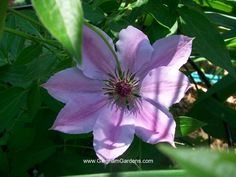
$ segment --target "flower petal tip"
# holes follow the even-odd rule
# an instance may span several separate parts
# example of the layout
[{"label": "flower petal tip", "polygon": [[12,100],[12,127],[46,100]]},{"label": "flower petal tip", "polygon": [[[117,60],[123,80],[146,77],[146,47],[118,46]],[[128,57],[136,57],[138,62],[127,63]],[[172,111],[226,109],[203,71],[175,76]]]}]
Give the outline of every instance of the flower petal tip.
[{"label": "flower petal tip", "polygon": [[56,128],[53,124],[53,126],[48,129],[48,130],[53,131],[51,130],[55,131],[56,129]]},{"label": "flower petal tip", "polygon": [[47,83],[44,83],[39,86],[42,87],[46,89],[47,89]]},{"label": "flower petal tip", "polygon": [[108,159],[104,156],[98,153],[96,153],[97,156],[100,161],[101,162],[105,165],[107,165],[112,161],[115,159]]},{"label": "flower petal tip", "polygon": [[191,42],[197,37],[191,37],[183,35],[180,35],[182,39],[183,37],[186,41]]}]

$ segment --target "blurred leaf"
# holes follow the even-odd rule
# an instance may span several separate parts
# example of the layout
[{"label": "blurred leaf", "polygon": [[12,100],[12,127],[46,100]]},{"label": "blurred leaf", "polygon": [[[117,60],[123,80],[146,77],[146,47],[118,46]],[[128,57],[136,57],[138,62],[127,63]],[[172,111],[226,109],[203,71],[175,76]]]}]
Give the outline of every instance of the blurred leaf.
[{"label": "blurred leaf", "polygon": [[6,65],[8,63],[6,53],[0,50],[0,67]]},{"label": "blurred leaf", "polygon": [[236,33],[236,28],[232,29],[229,31],[222,34],[223,38],[226,39],[230,38],[234,38]]},{"label": "blurred leaf", "polygon": [[[27,40],[23,38],[10,33],[4,33],[0,42],[0,65],[10,64],[14,63],[17,57],[19,57],[20,53],[22,52],[22,48],[25,48],[26,41]],[[23,19],[10,13],[9,14],[6,19],[6,27],[10,28],[11,29],[17,29],[21,28],[20,24],[22,20]],[[29,59],[29,55],[31,55],[31,51],[28,50],[29,53],[27,57],[26,56],[26,60]],[[24,56],[25,55],[27,55],[25,50]],[[27,43],[27,45],[28,47],[30,43]],[[35,50],[31,48],[34,52]],[[22,57],[24,57],[23,54]],[[34,55],[31,56],[34,57]]]},{"label": "blurred leaf", "polygon": [[86,19],[95,24],[97,24],[105,19],[105,16],[102,10],[98,7],[94,7],[94,8],[90,5],[86,3],[83,3],[83,5],[84,15]]},{"label": "blurred leaf", "polygon": [[153,43],[158,39],[168,36],[170,33],[171,35],[171,31],[165,27],[164,27],[155,21],[152,24],[146,28],[146,34],[148,35],[149,39],[151,42],[152,43]]},{"label": "blurred leaf", "polygon": [[232,6],[225,1],[217,0],[192,0],[194,1],[200,5],[204,7],[210,7],[208,8],[214,9],[225,12],[232,12],[233,8]]},{"label": "blurred leaf", "polygon": [[28,97],[28,106],[29,116],[33,118],[36,114],[40,108],[41,104],[41,93],[39,85],[37,83],[37,82],[33,84],[29,92]]},{"label": "blurred leaf", "polygon": [[9,175],[9,163],[7,158],[7,154],[5,153],[0,149],[0,174],[3,176],[8,177]]},{"label": "blurred leaf", "polygon": [[236,27],[236,17],[230,15],[220,14],[222,13],[211,12],[207,12],[206,15],[210,20],[213,23],[219,26],[222,26],[227,28],[232,29]]},{"label": "blurred leaf", "polygon": [[232,50],[236,50],[236,37],[231,38],[224,41],[226,41],[227,48]]},{"label": "blurred leaf", "polygon": [[[5,53],[5,57],[9,59],[7,60],[11,62],[14,61],[16,57],[25,45],[25,39],[23,38],[10,33],[4,33],[1,40],[0,41],[0,50]],[[12,29],[17,29],[18,27],[18,22],[15,16],[10,14],[9,14],[6,19],[5,22],[6,20],[5,26]]]},{"label": "blurred leaf", "polygon": [[48,55],[41,55],[40,57],[36,58],[31,62],[25,65],[21,65],[3,66],[5,67],[0,70],[0,80],[11,83],[12,85],[25,88],[29,86],[34,80],[43,78],[44,76],[49,74],[52,72],[52,68],[55,66],[56,62],[55,56],[46,54]]},{"label": "blurred leaf", "polygon": [[194,131],[200,128],[205,125],[206,125],[205,123],[196,119],[189,117],[184,116],[180,116],[175,119],[177,125],[176,130],[176,136],[185,136]]},{"label": "blurred leaf", "polygon": [[236,111],[221,103],[215,99],[211,97],[209,97],[209,98],[201,100],[195,103],[190,111],[189,115],[193,117],[198,118],[197,119],[207,123],[207,126],[204,126],[203,129],[212,136],[218,138],[222,139],[226,139],[225,128],[222,121],[226,121],[230,126],[231,127],[234,141],[236,140],[236,118],[235,120],[236,115]]},{"label": "blurred leaf", "polygon": [[1,38],[1,37],[4,25],[5,25],[5,20],[6,16],[7,12],[6,14],[8,6],[8,0],[1,0],[0,3],[0,40]]},{"label": "blurred leaf", "polygon": [[[78,147],[76,148],[64,147],[65,151],[62,151],[63,147],[62,146],[61,150],[56,153],[52,156],[44,163],[40,164],[40,169],[44,172],[45,176],[53,176],[74,175],[79,174],[94,173],[105,172],[107,168],[104,168],[104,164],[100,163],[91,164],[87,164],[83,163],[83,159],[95,159],[94,155],[93,157],[87,155],[88,151]],[[58,168],[52,168],[56,166]]]},{"label": "blurred leaf", "polygon": [[116,12],[118,9],[120,5],[118,2],[119,1],[103,0],[95,0],[94,3],[94,7],[98,7],[99,6],[102,10],[103,11],[108,14],[114,12]]},{"label": "blurred leaf", "polygon": [[14,126],[14,128],[15,129],[11,130],[10,135],[8,138],[8,142],[7,145],[10,151],[12,152],[16,152],[22,150],[24,150],[26,148],[33,142],[34,136],[35,133],[33,128],[32,127],[28,127],[21,125],[17,124],[19,125]]},{"label": "blurred leaf", "polygon": [[113,176],[124,177],[141,177],[145,176],[150,177],[187,177],[185,171],[181,170],[158,170],[154,171],[146,171],[130,172],[126,172],[108,173],[101,173],[86,175],[82,175],[66,176],[62,176],[65,177],[109,177]]},{"label": "blurred leaf", "polygon": [[53,132],[48,130],[52,124],[53,119],[55,119],[56,115],[51,111],[47,109],[41,109],[37,114],[33,121],[34,133],[34,137],[32,142],[26,149],[22,149],[21,151],[12,152],[8,155],[11,160],[12,164],[12,170],[13,176],[18,176],[19,173],[25,173],[30,169],[34,167],[38,164],[44,161],[55,153],[57,149],[57,145],[56,145],[55,141],[56,133]]},{"label": "blurred leaf", "polygon": [[158,0],[152,0],[150,1],[149,1],[145,8],[148,13],[152,15],[155,20],[161,25],[166,28],[169,29],[175,24],[176,20],[176,14],[174,10],[162,3],[158,2],[156,1]]},{"label": "blurred leaf", "polygon": [[[39,25],[36,24],[30,21],[18,16],[16,16],[17,23],[18,27],[21,31],[27,32],[27,33],[35,35],[40,35],[40,29],[42,33],[42,28],[39,28]],[[29,18],[33,21],[33,20],[36,21],[37,24],[38,20],[38,19],[36,15],[34,10],[32,9],[28,9],[24,10],[21,10],[20,13],[25,16]],[[45,29],[44,33],[46,31]]]},{"label": "blurred leaf", "polygon": [[41,91],[42,97],[42,102],[48,107],[55,112],[58,112],[63,108],[64,104],[51,97],[47,92],[46,89],[42,89],[42,93]]},{"label": "blurred leaf", "polygon": [[56,146],[51,146],[53,147],[46,147],[45,149],[37,150],[33,150],[29,149],[22,151],[17,152],[19,153],[12,153],[12,172],[14,175],[12,176],[16,176],[20,173],[23,173],[28,171],[29,169],[33,167],[37,164],[43,161],[56,152]]},{"label": "blurred leaf", "polygon": [[31,45],[21,50],[19,54],[16,59],[16,62],[13,64],[26,64],[32,61],[39,56],[42,52],[42,46],[38,44],[34,44],[32,45]]},{"label": "blurred leaf", "polygon": [[206,99],[213,96],[216,96],[218,100],[223,102],[224,101],[230,96],[234,94],[236,91],[236,80],[229,75],[228,75],[224,77],[210,88],[211,89],[208,89],[206,93],[202,94],[199,98],[198,101]]},{"label": "blurred leaf", "polygon": [[81,63],[81,51],[82,31],[83,15],[82,6],[80,0],[72,0],[68,1],[62,0],[33,0],[32,2],[35,9],[41,21],[52,34],[52,35],[60,41],[69,52],[75,56],[75,60],[77,63]]},{"label": "blurred leaf", "polygon": [[184,33],[184,34],[188,35],[192,37],[196,37],[193,42],[193,47],[199,52],[201,56],[205,57],[210,61],[215,64],[225,69],[235,78],[236,78],[236,72],[231,62],[231,61],[230,57],[223,40],[219,33],[218,33],[214,27],[203,14],[200,13],[193,9],[189,9],[189,8],[184,7],[179,9],[180,18],[181,24],[181,28]]},{"label": "blurred leaf", "polygon": [[169,147],[161,146],[160,145],[160,149],[171,158],[177,162],[181,167],[185,169],[189,176],[194,177],[231,177],[236,176],[236,154],[232,152],[231,153],[227,152],[222,152],[212,151],[208,149],[199,149],[195,150],[187,149],[174,149]]},{"label": "blurred leaf", "polygon": [[18,114],[20,109],[23,104],[22,104],[25,94],[26,96],[26,91],[22,89],[13,87],[4,91],[0,92],[0,113],[0,123],[1,121],[0,128],[0,132],[4,129],[5,129],[8,124],[9,126],[9,123],[12,123],[12,118]]},{"label": "blurred leaf", "polygon": [[133,8],[137,8],[142,6],[148,3],[149,0],[137,0],[129,5],[131,6],[129,7]]}]

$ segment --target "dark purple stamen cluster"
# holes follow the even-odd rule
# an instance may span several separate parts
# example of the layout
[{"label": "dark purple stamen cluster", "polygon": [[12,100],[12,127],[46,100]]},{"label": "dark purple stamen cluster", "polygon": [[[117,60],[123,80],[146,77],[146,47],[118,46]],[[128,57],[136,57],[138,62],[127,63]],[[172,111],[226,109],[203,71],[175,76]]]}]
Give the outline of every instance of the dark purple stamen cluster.
[{"label": "dark purple stamen cluster", "polygon": [[132,85],[131,85],[123,80],[120,81],[115,84],[115,92],[122,97],[126,97],[129,96],[132,90]]},{"label": "dark purple stamen cluster", "polygon": [[110,78],[110,79],[104,81],[105,85],[106,86],[102,89],[106,92],[104,94],[109,96],[109,99],[114,103],[119,106],[125,106],[129,109],[133,107],[135,103],[136,98],[139,97],[139,81],[136,79],[134,74],[128,72],[126,73],[122,73],[122,74],[118,76],[109,74]]}]

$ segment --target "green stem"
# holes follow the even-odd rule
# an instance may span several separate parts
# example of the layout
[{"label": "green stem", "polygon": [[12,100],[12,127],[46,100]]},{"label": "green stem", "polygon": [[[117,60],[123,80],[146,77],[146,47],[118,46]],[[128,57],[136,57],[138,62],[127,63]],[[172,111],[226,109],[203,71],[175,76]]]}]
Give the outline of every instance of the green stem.
[{"label": "green stem", "polygon": [[122,72],[119,60],[117,56],[115,51],[108,41],[104,36],[100,30],[87,22],[88,21],[84,21],[84,24],[92,30],[96,32],[102,39],[106,44],[112,53],[114,57],[117,67],[119,74],[120,76],[122,73]]},{"label": "green stem", "polygon": [[[117,56],[116,53],[113,48],[109,43],[102,33],[102,32],[92,25],[90,24],[86,21],[84,21],[85,25],[87,26],[98,34],[103,40],[104,41],[111,51],[115,59],[117,67],[119,74],[123,73],[122,72],[120,64]],[[6,28],[5,27],[5,31],[8,32],[13,33],[20,36],[24,37],[28,39],[36,42],[40,41],[56,47],[57,45],[51,43],[51,41],[46,40],[35,37],[18,31]],[[9,9],[9,11],[18,16],[36,25],[41,26],[43,25],[40,22],[36,21],[33,19],[27,16],[22,13],[15,11],[17,10]]]},{"label": "green stem", "polygon": [[26,20],[36,25],[41,26],[43,25],[39,22],[29,17],[30,16],[24,15],[24,14],[10,8],[9,7],[8,11]]},{"label": "green stem", "polygon": [[55,41],[51,40],[48,40],[36,37],[20,31],[13,29],[5,27],[4,30],[6,32],[11,33],[16,35],[27,39],[38,43],[43,43],[53,46],[57,48],[59,48],[59,47],[56,43],[55,45]]}]

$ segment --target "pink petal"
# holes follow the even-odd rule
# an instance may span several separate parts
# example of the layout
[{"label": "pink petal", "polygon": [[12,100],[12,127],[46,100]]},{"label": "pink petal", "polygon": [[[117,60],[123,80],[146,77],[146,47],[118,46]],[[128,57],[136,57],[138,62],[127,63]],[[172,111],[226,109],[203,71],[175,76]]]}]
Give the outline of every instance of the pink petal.
[{"label": "pink petal", "polygon": [[189,89],[190,85],[188,78],[178,70],[174,68],[170,67],[162,67],[151,70],[142,82],[141,90],[140,91],[143,96],[146,97],[153,99],[165,106],[168,107],[175,103],[179,102],[184,96],[186,91]]},{"label": "pink petal", "polygon": [[133,73],[137,73],[137,75],[140,75],[145,67],[149,66],[149,62],[150,62],[153,49],[146,35],[141,31],[131,26],[126,27],[128,28],[122,30],[119,34],[119,40],[116,44],[119,58],[121,61],[122,66],[125,71],[129,70]]},{"label": "pink petal", "polygon": [[[91,78],[98,79],[106,79],[107,77],[107,73],[114,73],[115,67],[115,60],[111,51],[107,45],[101,37],[95,32],[86,26],[84,26],[83,29],[83,47],[82,45],[83,51],[82,49],[83,59],[82,64],[83,65],[79,66],[83,71],[85,75]],[[99,29],[96,29],[101,31],[112,47],[114,48],[112,41],[105,33]]]},{"label": "pink petal", "polygon": [[55,122],[51,129],[59,131],[66,133],[73,134],[87,133],[93,130],[93,128],[98,116],[103,113],[103,108],[106,103],[105,98],[103,95],[99,94],[83,94],[82,96],[81,94],[79,99],[70,100],[65,106],[59,113]]},{"label": "pink petal", "polygon": [[64,103],[65,103],[75,98],[78,98],[81,93],[92,93],[101,92],[102,90],[102,82],[97,80],[93,80],[88,78],[77,68],[70,68],[59,72],[54,75],[44,84],[42,86],[47,89],[50,95],[51,95],[58,100]]},{"label": "pink petal", "polygon": [[156,41],[153,45],[154,50],[152,58],[152,65],[151,63],[152,68],[155,68],[161,66],[172,66],[178,69],[184,64],[186,63],[191,53],[192,47],[192,42],[193,38],[190,38],[186,36],[180,35],[174,35],[169,37],[161,39]]},{"label": "pink petal", "polygon": [[134,135],[134,118],[133,116],[126,113],[122,110],[118,109],[114,107],[108,107],[105,113],[99,116],[93,130],[94,140],[94,148],[99,159],[104,163],[108,163],[124,153],[127,150],[131,143],[133,139]]},{"label": "pink petal", "polygon": [[148,98],[147,99],[143,99],[142,104],[140,108],[140,110],[135,120],[135,131],[136,135],[142,139],[144,141],[148,143],[155,144],[161,142],[167,142],[174,146],[174,136],[176,124],[172,116],[165,107],[154,101]]}]

